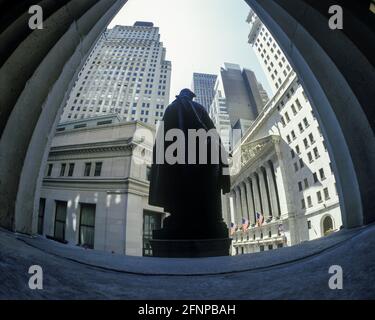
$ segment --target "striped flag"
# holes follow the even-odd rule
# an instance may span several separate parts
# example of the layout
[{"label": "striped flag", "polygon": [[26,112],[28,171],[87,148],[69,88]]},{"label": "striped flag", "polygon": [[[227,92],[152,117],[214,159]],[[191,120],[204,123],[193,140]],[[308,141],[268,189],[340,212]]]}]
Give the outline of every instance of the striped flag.
[{"label": "striped flag", "polygon": [[262,214],[258,212],[256,212],[256,221],[257,221],[256,223],[258,227],[262,226],[263,222],[264,222],[264,218]]},{"label": "striped flag", "polygon": [[249,220],[244,218],[242,220],[242,228],[243,232],[246,232],[248,230],[249,224]]},{"label": "striped flag", "polygon": [[236,225],[232,222],[231,221],[230,234],[231,236],[234,235],[234,234],[236,230]]}]

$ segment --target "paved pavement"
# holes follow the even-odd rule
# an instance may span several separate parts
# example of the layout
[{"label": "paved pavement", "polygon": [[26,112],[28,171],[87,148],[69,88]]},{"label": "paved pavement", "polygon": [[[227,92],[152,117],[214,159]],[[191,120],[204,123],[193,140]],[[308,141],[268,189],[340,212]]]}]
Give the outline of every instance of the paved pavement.
[{"label": "paved pavement", "polygon": [[[349,230],[343,230],[325,238],[278,250],[234,257],[226,257],[191,259],[170,259],[133,257],[117,255],[65,245],[39,237],[33,238],[0,230],[0,299],[194,299],[375,299],[375,224],[364,228]],[[41,265],[44,275],[43,290],[30,290],[28,286],[29,277],[28,270],[31,265]],[[343,270],[343,290],[329,290],[328,282],[331,275],[328,271],[331,265],[340,265]]]}]

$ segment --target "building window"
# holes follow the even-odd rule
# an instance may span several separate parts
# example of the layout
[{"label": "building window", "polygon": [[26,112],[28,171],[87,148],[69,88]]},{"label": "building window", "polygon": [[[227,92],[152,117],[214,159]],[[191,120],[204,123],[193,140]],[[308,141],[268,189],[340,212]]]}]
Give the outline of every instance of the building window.
[{"label": "building window", "polygon": [[311,152],[308,152],[307,156],[308,155],[309,162],[312,163],[313,162],[313,158]]},{"label": "building window", "polygon": [[294,130],[292,130],[291,133],[292,139],[295,140],[296,138],[296,136]]},{"label": "building window", "polygon": [[68,174],[69,177],[72,177],[74,172],[74,165],[75,167],[74,163],[70,163],[69,165]]},{"label": "building window", "polygon": [[297,113],[297,111],[294,104],[292,104],[291,107],[293,114],[296,115]]},{"label": "building window", "polygon": [[298,109],[301,110],[302,108],[301,104],[300,103],[299,99],[295,99],[297,100],[295,101]]},{"label": "building window", "polygon": [[317,197],[318,203],[321,203],[322,201],[322,196],[320,191],[317,192]]},{"label": "building window", "polygon": [[301,169],[302,167],[303,169],[304,165],[303,159],[301,159],[299,160],[300,166]]},{"label": "building window", "polygon": [[305,199],[301,199],[301,208],[304,209],[306,208],[305,201]]},{"label": "building window", "polygon": [[53,164],[48,164],[47,175],[49,178],[51,176],[53,167]]},{"label": "building window", "polygon": [[268,250],[273,250],[273,245],[271,244],[272,245],[268,245]]},{"label": "building window", "polygon": [[283,247],[283,243],[278,243],[277,246],[277,248],[282,248]]},{"label": "building window", "polygon": [[300,133],[303,133],[304,129],[301,123],[298,124],[298,125]]},{"label": "building window", "polygon": [[307,199],[308,207],[311,208],[312,206],[312,201],[311,196],[308,196]]},{"label": "building window", "polygon": [[315,140],[312,133],[311,134],[310,132],[309,137],[311,144],[314,144],[315,142]]},{"label": "building window", "polygon": [[102,166],[102,162],[97,162],[96,161],[95,166],[94,176],[100,176],[101,174]]},{"label": "building window", "polygon": [[303,122],[306,128],[309,127],[309,123],[306,117],[305,119],[304,117]]},{"label": "building window", "polygon": [[260,252],[263,252],[264,250],[264,245],[260,245]]},{"label": "building window", "polygon": [[44,220],[45,208],[46,199],[42,198],[41,197],[39,202],[38,219],[38,234],[42,235],[43,233]]},{"label": "building window", "polygon": [[329,192],[328,188],[324,188],[323,193],[324,191],[324,194],[325,200],[329,200],[330,199]]},{"label": "building window", "polygon": [[60,176],[64,176],[65,174],[66,165],[65,163],[61,164],[60,175]]},{"label": "building window", "polygon": [[308,219],[307,224],[308,229],[311,229],[312,227],[310,219],[309,221]]},{"label": "building window", "polygon": [[317,173],[313,173],[313,177],[314,183],[317,183],[318,181]]},{"label": "building window", "polygon": [[322,169],[319,170],[319,172],[321,180],[325,180],[326,179],[323,167]]},{"label": "building window", "polygon": [[316,146],[313,150],[315,158],[318,159],[320,156],[318,150],[318,149]]},{"label": "building window", "polygon": [[93,249],[94,247],[95,220],[95,216],[96,206],[95,204],[80,204],[81,211],[80,212],[79,238],[79,245],[89,248]]},{"label": "building window", "polygon": [[291,156],[293,160],[295,158],[295,154],[294,150],[289,151],[291,152]]},{"label": "building window", "polygon": [[67,206],[67,202],[63,201],[56,201],[55,221],[54,234],[54,238],[60,241],[65,241],[65,230],[66,222]]},{"label": "building window", "polygon": [[309,146],[309,145],[307,140],[306,137],[303,141],[305,148],[306,150]]},{"label": "building window", "polygon": [[287,112],[286,111],[285,116],[287,123],[289,123],[290,122],[290,118]]},{"label": "building window", "polygon": [[297,161],[295,164],[294,162],[294,168],[296,172],[297,172],[299,168],[298,167]]},{"label": "building window", "polygon": [[298,182],[298,185],[299,191],[303,191],[303,189],[302,182]]},{"label": "building window", "polygon": [[306,190],[309,186],[308,179],[306,178],[304,180],[304,184]]},{"label": "building window", "polygon": [[151,246],[150,241],[152,237],[153,230],[157,230],[161,228],[161,215],[157,213],[147,212],[145,212],[143,218],[143,256],[152,256],[152,250]]},{"label": "building window", "polygon": [[91,168],[91,163],[85,163],[84,176],[90,176]]}]

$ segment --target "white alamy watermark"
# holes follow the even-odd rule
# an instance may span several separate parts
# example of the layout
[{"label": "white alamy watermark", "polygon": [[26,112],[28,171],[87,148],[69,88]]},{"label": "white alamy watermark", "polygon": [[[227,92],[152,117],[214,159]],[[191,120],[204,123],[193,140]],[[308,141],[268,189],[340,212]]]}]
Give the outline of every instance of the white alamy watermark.
[{"label": "white alamy watermark", "polygon": [[344,20],[343,12],[343,8],[339,5],[333,5],[329,7],[329,14],[333,14],[332,15],[329,20],[329,28],[333,30],[339,29],[342,30],[343,28],[343,18]]},{"label": "white alamy watermark", "polygon": [[337,265],[331,265],[328,271],[329,274],[334,274],[329,278],[328,285],[331,290],[342,290],[343,288],[343,270],[341,266]]},{"label": "white alamy watermark", "polygon": [[28,24],[30,29],[34,30],[37,29],[43,29],[43,10],[41,6],[37,5],[34,5],[29,8],[28,13],[32,15],[30,16]]},{"label": "white alamy watermark", "polygon": [[31,274],[31,277],[29,278],[28,285],[31,290],[42,290],[43,288],[43,270],[41,266],[37,265],[33,265],[29,267],[28,273]]},{"label": "white alamy watermark", "polygon": [[[176,128],[165,131],[164,121],[160,121],[157,130],[156,138],[151,130],[144,128],[140,128],[136,130],[133,140],[137,145],[134,151],[135,156],[134,160],[136,164],[144,164],[148,160],[145,152],[145,148],[150,148],[155,144],[155,164],[164,164],[173,165],[180,164],[197,165],[224,164],[222,174],[227,175],[238,173],[241,167],[241,152],[237,152],[235,156],[229,155],[221,141],[220,137],[216,129],[204,130],[206,129],[187,129],[186,131]],[[231,135],[236,136],[241,130],[233,129]]]}]

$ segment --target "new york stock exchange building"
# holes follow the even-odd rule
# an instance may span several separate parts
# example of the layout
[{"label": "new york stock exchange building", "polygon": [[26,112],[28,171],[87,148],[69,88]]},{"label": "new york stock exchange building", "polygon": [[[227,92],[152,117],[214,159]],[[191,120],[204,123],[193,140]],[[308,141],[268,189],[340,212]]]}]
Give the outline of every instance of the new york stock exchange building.
[{"label": "new york stock exchange building", "polygon": [[270,250],[293,245],[325,236],[340,229],[342,224],[340,206],[336,187],[336,183],[327,149],[316,118],[295,74],[291,72],[284,84],[259,115],[233,149],[233,162],[231,176],[231,192],[223,197],[223,216],[230,229],[230,234],[233,239],[231,253],[233,255]]}]

